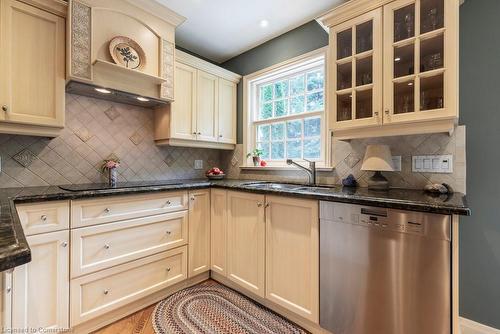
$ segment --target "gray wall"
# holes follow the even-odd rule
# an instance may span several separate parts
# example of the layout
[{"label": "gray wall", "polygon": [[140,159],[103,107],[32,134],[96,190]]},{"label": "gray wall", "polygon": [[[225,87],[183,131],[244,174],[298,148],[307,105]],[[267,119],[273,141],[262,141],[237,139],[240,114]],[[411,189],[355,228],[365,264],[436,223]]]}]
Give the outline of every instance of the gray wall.
[{"label": "gray wall", "polygon": [[462,316],[500,329],[500,181],[498,169],[500,158],[498,147],[500,143],[500,87],[499,83],[500,73],[500,0],[467,0],[460,9],[460,103],[461,123],[467,125],[467,197],[473,213],[471,217],[461,219],[460,232],[460,308]]},{"label": "gray wall", "polygon": [[[460,232],[460,311],[462,316],[500,329],[500,180],[497,168],[500,163],[500,155],[493,147],[500,144],[500,56],[500,0],[467,0],[460,10],[460,60],[460,102],[461,124],[467,125],[467,197],[473,212],[472,217],[461,219]],[[311,22],[228,61],[221,65],[233,71],[245,75],[328,44],[328,36],[316,22]],[[239,86],[238,107],[238,143],[242,142],[242,90]]]},{"label": "gray wall", "polygon": [[[248,51],[221,64],[222,67],[242,75],[246,75],[308,52],[322,47],[328,45],[328,35],[316,21],[312,21],[275,38],[255,48]],[[237,128],[238,138],[237,136],[238,143],[242,143],[242,109],[243,93],[242,82],[238,86],[238,124]]]}]

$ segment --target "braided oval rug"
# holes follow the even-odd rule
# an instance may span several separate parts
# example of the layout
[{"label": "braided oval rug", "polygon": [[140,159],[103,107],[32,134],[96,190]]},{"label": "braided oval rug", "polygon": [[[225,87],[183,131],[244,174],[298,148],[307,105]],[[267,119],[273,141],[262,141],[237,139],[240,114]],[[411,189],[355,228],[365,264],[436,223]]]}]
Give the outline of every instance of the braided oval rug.
[{"label": "braided oval rug", "polygon": [[157,334],[198,334],[221,333],[284,334],[299,334],[308,333],[300,327],[243,295],[216,282],[210,280],[197,285],[180,291],[170,296],[158,304],[153,313],[152,320],[154,329]]}]

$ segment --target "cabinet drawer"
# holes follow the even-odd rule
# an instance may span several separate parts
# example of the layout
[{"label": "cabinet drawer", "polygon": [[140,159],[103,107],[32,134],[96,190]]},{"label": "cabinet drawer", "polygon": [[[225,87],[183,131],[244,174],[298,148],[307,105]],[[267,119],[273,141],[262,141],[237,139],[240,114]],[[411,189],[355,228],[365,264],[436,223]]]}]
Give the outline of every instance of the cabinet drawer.
[{"label": "cabinet drawer", "polygon": [[76,229],[72,230],[72,250],[71,273],[72,277],[76,277],[130,261],[187,244],[188,237],[187,210],[173,213],[106,224]]},{"label": "cabinet drawer", "polygon": [[144,217],[154,215],[177,211],[186,210],[188,206],[187,196],[187,192],[166,192],[157,194],[121,196],[113,197],[107,197],[85,200],[77,200],[72,202],[72,228],[78,227],[94,225],[134,218]]},{"label": "cabinet drawer", "polygon": [[31,235],[57,231],[67,229],[69,228],[69,214],[70,208],[69,201],[49,201],[41,203],[19,204],[16,207],[25,235]]},{"label": "cabinet drawer", "polygon": [[92,274],[71,280],[71,326],[74,326],[118,308],[179,282],[187,278],[187,246],[175,249]]}]

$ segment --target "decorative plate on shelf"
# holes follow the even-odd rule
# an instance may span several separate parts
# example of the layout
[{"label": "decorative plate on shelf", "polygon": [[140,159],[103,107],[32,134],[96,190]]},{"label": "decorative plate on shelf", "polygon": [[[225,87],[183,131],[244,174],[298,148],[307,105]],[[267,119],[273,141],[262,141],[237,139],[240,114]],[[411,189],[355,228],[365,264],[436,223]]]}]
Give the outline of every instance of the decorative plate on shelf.
[{"label": "decorative plate on shelf", "polygon": [[112,58],[115,63],[130,69],[142,70],[146,64],[146,57],[143,49],[138,43],[131,39],[127,37],[121,36],[117,36],[112,39],[109,44],[109,50]]}]

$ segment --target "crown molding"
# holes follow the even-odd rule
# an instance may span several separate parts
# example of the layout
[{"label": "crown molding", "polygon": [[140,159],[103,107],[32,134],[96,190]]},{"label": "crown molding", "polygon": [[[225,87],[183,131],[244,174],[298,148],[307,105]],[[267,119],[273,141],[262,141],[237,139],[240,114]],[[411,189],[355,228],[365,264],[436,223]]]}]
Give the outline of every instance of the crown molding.
[{"label": "crown molding", "polygon": [[183,23],[186,19],[186,18],[178,14],[164,5],[160,4],[160,3],[153,0],[124,0],[128,3],[143,10],[156,17],[171,24],[176,27]]},{"label": "crown molding", "polygon": [[223,78],[230,81],[237,83],[241,80],[242,76],[233,72],[227,70],[221,67],[196,57],[180,50],[176,49],[175,51],[176,57],[176,61],[184,64],[204,71]]}]

